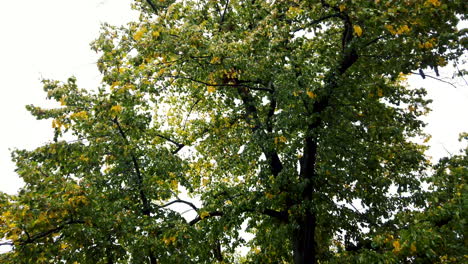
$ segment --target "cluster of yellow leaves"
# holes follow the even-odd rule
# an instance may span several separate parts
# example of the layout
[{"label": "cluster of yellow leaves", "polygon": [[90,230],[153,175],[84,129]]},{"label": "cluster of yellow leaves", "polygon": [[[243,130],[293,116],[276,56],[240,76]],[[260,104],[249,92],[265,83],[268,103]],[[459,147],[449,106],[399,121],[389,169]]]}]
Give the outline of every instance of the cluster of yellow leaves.
[{"label": "cluster of yellow leaves", "polygon": [[397,254],[398,253],[401,251],[401,246],[399,240],[395,240],[394,242],[393,240],[393,244],[392,242],[394,248],[393,251],[393,252]]},{"label": "cluster of yellow leaves", "polygon": [[123,107],[119,105],[115,105],[113,106],[112,106],[110,110],[113,115],[116,115],[122,112],[123,108]]},{"label": "cluster of yellow leaves", "polygon": [[79,196],[74,196],[70,197],[67,201],[67,204],[71,206],[73,208],[75,208],[81,205],[85,205],[89,204],[89,203],[88,199],[85,196],[81,195],[77,195]]},{"label": "cluster of yellow leaves", "polygon": [[446,66],[447,64],[447,60],[446,62],[445,58],[439,56],[437,59],[437,65],[442,66]]},{"label": "cluster of yellow leaves", "polygon": [[75,119],[79,119],[84,120],[88,118],[88,115],[86,111],[79,111],[81,112],[74,113],[70,115],[70,118]]},{"label": "cluster of yellow leaves", "polygon": [[399,73],[398,78],[397,76],[397,81],[402,82],[403,82],[407,81],[408,77],[409,74]]},{"label": "cluster of yellow leaves", "polygon": [[419,43],[418,46],[419,48],[424,49],[430,49],[434,47],[435,45],[436,40],[435,38],[431,38],[431,39],[423,43]]},{"label": "cluster of yellow leaves", "polygon": [[221,60],[219,57],[215,56],[211,59],[210,63],[212,64],[216,64],[220,62]]},{"label": "cluster of yellow leaves", "polygon": [[82,161],[86,162],[89,161],[89,158],[84,155],[80,155],[79,160]]},{"label": "cluster of yellow leaves", "polygon": [[239,78],[240,74],[240,72],[235,70],[236,69],[231,69],[229,70],[223,70],[223,73],[224,77],[225,77],[229,79]]},{"label": "cluster of yellow leaves", "polygon": [[140,41],[144,35],[147,31],[146,27],[141,27],[143,28],[139,28],[141,29],[139,30],[133,35],[133,39],[137,41]]},{"label": "cluster of yellow leaves", "polygon": [[154,38],[158,38],[160,36],[160,32],[158,31],[154,31],[153,30],[152,35]]},{"label": "cluster of yellow leaves", "polygon": [[178,190],[178,181],[176,180],[171,180],[171,184],[169,185],[171,185],[171,189],[175,191]]},{"label": "cluster of yellow leaves", "polygon": [[58,119],[54,119],[53,121],[52,119],[52,128],[55,128],[60,130],[62,126],[67,127],[69,127],[65,125],[67,124],[62,123],[62,121]]},{"label": "cluster of yellow leaves", "polygon": [[293,18],[299,15],[303,12],[303,10],[297,7],[293,6],[291,6],[286,13],[286,16],[289,18]]},{"label": "cluster of yellow leaves", "polygon": [[439,7],[441,4],[442,3],[438,0],[428,0],[424,3],[427,5],[432,5],[436,7]]},{"label": "cluster of yellow leaves", "polygon": [[163,238],[163,242],[167,245],[171,244],[175,244],[176,240],[176,237],[172,236],[170,237],[165,237]]},{"label": "cluster of yellow leaves", "polygon": [[395,29],[393,25],[385,25],[385,28],[393,35],[401,35],[409,32],[412,30],[407,26],[409,25],[405,25],[399,26],[399,27]]},{"label": "cluster of yellow leaves", "polygon": [[274,139],[274,143],[276,144],[281,143],[285,143],[287,142],[287,138],[283,136],[279,136],[281,137],[275,137]]},{"label": "cluster of yellow leaves", "polygon": [[214,93],[216,91],[216,87],[212,86],[207,86],[207,91],[210,93]]}]

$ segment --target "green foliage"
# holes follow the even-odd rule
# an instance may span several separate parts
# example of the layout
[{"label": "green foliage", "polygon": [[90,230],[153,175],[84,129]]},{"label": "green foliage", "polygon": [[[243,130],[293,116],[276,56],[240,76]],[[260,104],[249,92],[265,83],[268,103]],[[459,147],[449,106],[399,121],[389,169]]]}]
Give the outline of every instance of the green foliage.
[{"label": "green foliage", "polygon": [[[456,30],[457,22],[467,14],[465,1],[420,0],[416,1],[207,1],[135,1],[134,7],[142,12],[139,20],[121,28],[106,25],[91,47],[101,55],[97,65],[103,76],[102,86],[95,91],[80,89],[73,77],[64,83],[45,79],[44,86],[48,98],[62,104],[53,110],[28,105],[28,110],[39,119],[52,119],[54,141],[32,151],[18,150],[13,153],[18,173],[26,184],[16,196],[1,195],[0,236],[13,246],[13,251],[0,256],[6,263],[268,263],[381,263],[440,261],[462,261],[467,241],[461,241],[464,227],[466,157],[454,157],[441,163],[432,177],[424,177],[428,164],[423,153],[426,147],[410,141],[411,137],[423,137],[421,116],[429,111],[424,89],[408,89],[404,75],[429,67],[436,69],[450,61],[456,63],[466,48],[466,32]],[[434,192],[421,195],[421,183],[427,179],[434,187]],[[246,243],[240,234],[244,226],[255,237]],[[237,251],[242,244],[251,250],[240,258]],[[182,195],[191,197],[192,201],[180,199]],[[425,211],[409,211],[412,206]]]}]

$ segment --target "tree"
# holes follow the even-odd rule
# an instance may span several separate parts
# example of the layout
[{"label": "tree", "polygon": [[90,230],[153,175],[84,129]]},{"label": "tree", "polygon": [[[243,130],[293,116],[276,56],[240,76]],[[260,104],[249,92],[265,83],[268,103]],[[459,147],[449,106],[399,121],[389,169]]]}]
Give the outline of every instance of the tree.
[{"label": "tree", "polygon": [[[397,237],[405,228],[395,223],[410,207],[423,207],[428,198],[418,194],[428,166],[423,147],[409,139],[424,136],[419,117],[428,112],[424,89],[410,89],[405,84],[405,75],[425,70],[429,67],[435,70],[451,61],[456,64],[466,48],[466,31],[457,31],[457,23],[466,16],[466,2],[457,0],[373,1],[259,1],[135,1],[134,8],[141,11],[140,20],[121,28],[105,25],[100,36],[91,46],[102,55],[97,65],[103,76],[103,84],[95,92],[79,88],[74,77],[64,83],[44,79],[46,97],[61,103],[60,107],[49,109],[33,106],[26,107],[39,119],[52,119],[54,141],[32,151],[16,150],[12,157],[25,184],[18,195],[1,195],[0,235],[14,248],[0,258],[9,263],[234,263],[342,263],[342,259],[365,263],[385,260],[390,253],[397,262],[399,252],[395,238],[394,250],[385,250],[385,235]],[[246,256],[238,257],[236,251],[242,244],[251,248]],[[255,237],[246,243],[240,233],[244,229]],[[190,219],[185,219],[185,208],[197,213]],[[179,198],[183,193],[194,199],[186,200]],[[174,208],[176,204],[186,206],[182,210]]]}]

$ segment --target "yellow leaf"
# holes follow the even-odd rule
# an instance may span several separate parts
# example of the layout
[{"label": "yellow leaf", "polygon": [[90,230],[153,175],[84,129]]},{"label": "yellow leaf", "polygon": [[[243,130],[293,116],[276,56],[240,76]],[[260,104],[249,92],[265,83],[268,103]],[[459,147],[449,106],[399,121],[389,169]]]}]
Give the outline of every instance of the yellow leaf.
[{"label": "yellow leaf", "polygon": [[383,90],[379,88],[378,87],[377,94],[380,98],[381,97],[383,96]]},{"label": "yellow leaf", "polygon": [[66,101],[65,103],[66,96],[62,96],[59,101],[61,106],[65,106],[66,105]]},{"label": "yellow leaf", "polygon": [[117,114],[121,112],[122,112],[123,109],[122,106],[118,105],[113,105],[115,106],[112,106],[110,110],[113,114]]},{"label": "yellow leaf", "polygon": [[414,253],[418,250],[417,249],[415,244],[417,243],[413,242],[410,247],[410,251],[413,253]]},{"label": "yellow leaf", "polygon": [[208,86],[207,89],[208,92],[211,93],[215,92],[216,90],[217,89],[213,86]]},{"label": "yellow leaf", "polygon": [[176,180],[171,180],[171,189],[176,190],[178,189],[178,181]]},{"label": "yellow leaf", "polygon": [[362,29],[359,25],[355,25],[353,26],[354,32],[359,38],[362,34]]},{"label": "yellow leaf", "polygon": [[401,250],[401,246],[399,241],[397,240],[396,239],[393,243],[393,248],[394,246],[393,252],[396,253],[400,252]]},{"label": "yellow leaf", "polygon": [[446,66],[447,64],[446,60],[444,60],[446,59],[442,57],[438,57],[437,61],[437,65],[442,66]]},{"label": "yellow leaf", "polygon": [[155,30],[152,34],[154,38],[158,38],[160,34],[160,32],[156,31]]},{"label": "yellow leaf", "polygon": [[210,216],[210,213],[205,211],[204,211],[200,213],[200,218],[203,219]]},{"label": "yellow leaf", "polygon": [[317,96],[314,92],[310,91],[307,91],[307,95],[311,98],[313,99],[317,97]]},{"label": "yellow leaf", "polygon": [[430,48],[434,47],[433,43],[432,43],[428,41],[423,44],[424,48],[430,49]]},{"label": "yellow leaf", "polygon": [[423,142],[426,143],[430,141],[428,140],[430,140],[432,136],[430,134],[429,136],[425,138]]},{"label": "yellow leaf", "polygon": [[409,27],[406,25],[402,25],[404,26],[400,26],[396,32],[396,34],[401,34],[406,33],[411,31]]},{"label": "yellow leaf", "polygon": [[207,186],[210,182],[210,180],[206,178],[203,178],[202,180],[202,184],[203,186]]},{"label": "yellow leaf", "polygon": [[171,237],[163,238],[164,243],[168,245],[172,243],[173,244],[175,244],[176,239],[177,238],[173,236]]},{"label": "yellow leaf", "polygon": [[343,4],[340,4],[339,7],[340,12],[343,12],[346,8],[347,7]]},{"label": "yellow leaf", "polygon": [[392,25],[385,25],[385,27],[391,34],[396,35],[397,33],[397,32]]},{"label": "yellow leaf", "polygon": [[143,28],[142,28],[133,35],[134,40],[139,41],[140,41],[144,34],[147,30],[144,26]]},{"label": "yellow leaf", "polygon": [[212,58],[210,62],[211,64],[215,64],[219,62],[220,62],[220,58],[215,56],[215,57]]}]

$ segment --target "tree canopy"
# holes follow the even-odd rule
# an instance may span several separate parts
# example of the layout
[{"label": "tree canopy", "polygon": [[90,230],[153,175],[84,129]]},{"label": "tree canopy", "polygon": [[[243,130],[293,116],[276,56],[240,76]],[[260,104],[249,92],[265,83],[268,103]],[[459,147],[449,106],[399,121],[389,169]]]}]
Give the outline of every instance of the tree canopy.
[{"label": "tree canopy", "polygon": [[[427,146],[415,142],[414,138],[426,139],[420,117],[429,111],[425,89],[408,88],[405,75],[416,73],[426,77],[427,68],[435,70],[450,63],[460,63],[467,46],[466,30],[457,30],[458,21],[466,18],[467,4],[460,0],[367,0],[345,1],[250,0],[140,1],[132,6],[141,13],[139,20],[120,27],[106,25],[91,47],[101,55],[97,65],[103,77],[101,86],[94,90],[79,88],[74,77],[65,81],[43,80],[46,97],[61,104],[50,110],[31,105],[26,108],[38,119],[51,119],[54,132],[53,141],[33,150],[16,150],[12,155],[25,186],[15,195],[0,194],[0,236],[13,250],[0,256],[1,261],[7,263],[392,263],[464,262],[467,252],[466,224],[467,154],[442,160],[433,170],[424,152]],[[254,237],[246,242],[244,232],[250,232]],[[423,182],[433,189],[424,191]]]}]

